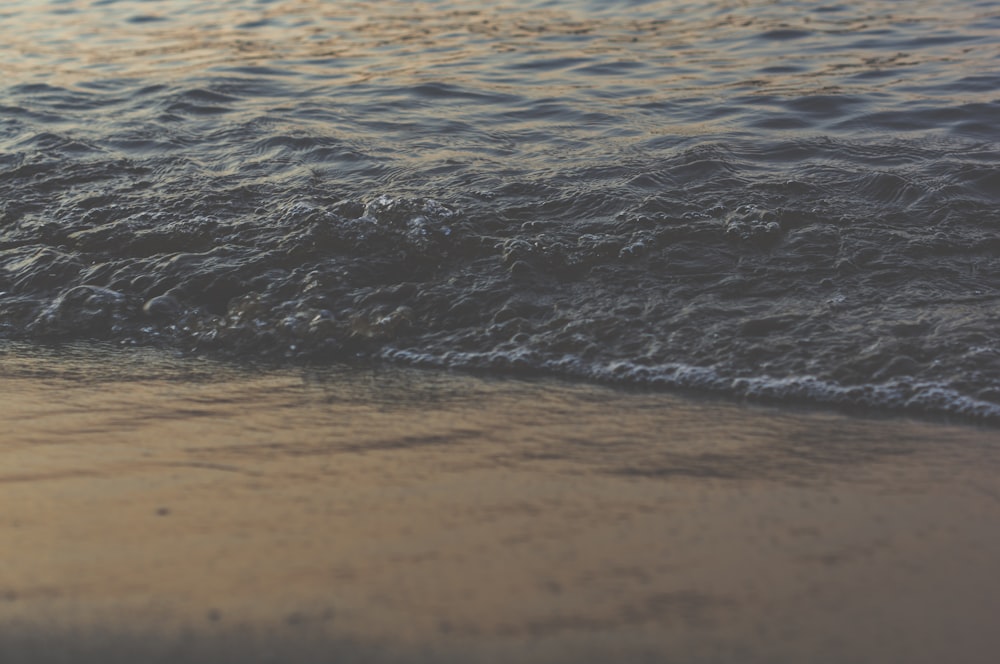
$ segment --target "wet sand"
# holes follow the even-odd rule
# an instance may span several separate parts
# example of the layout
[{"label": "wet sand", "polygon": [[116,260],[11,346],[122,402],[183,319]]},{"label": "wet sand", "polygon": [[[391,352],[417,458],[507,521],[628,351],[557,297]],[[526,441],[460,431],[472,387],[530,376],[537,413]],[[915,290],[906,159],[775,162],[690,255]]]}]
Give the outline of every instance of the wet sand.
[{"label": "wet sand", "polygon": [[8,346],[2,353],[0,461],[0,652],[1,662],[665,662],[993,662],[1000,647],[1000,574],[1000,436],[996,429],[903,418],[775,408],[544,380],[493,379],[401,369],[245,369],[151,352],[72,348],[49,351]]}]

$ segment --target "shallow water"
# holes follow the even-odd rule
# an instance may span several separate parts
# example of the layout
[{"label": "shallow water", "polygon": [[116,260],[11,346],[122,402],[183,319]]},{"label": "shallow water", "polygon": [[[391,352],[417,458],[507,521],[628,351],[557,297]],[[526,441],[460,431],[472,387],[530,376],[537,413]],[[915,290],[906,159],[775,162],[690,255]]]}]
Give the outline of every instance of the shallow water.
[{"label": "shallow water", "polygon": [[551,2],[408,2],[51,0],[6,2],[0,12],[0,38],[6,46],[0,109],[0,336],[30,341],[91,338],[300,362],[379,359],[503,372],[532,371],[630,383],[702,388],[751,397],[845,403],[1000,419],[1000,92],[1000,2],[931,1]]}]

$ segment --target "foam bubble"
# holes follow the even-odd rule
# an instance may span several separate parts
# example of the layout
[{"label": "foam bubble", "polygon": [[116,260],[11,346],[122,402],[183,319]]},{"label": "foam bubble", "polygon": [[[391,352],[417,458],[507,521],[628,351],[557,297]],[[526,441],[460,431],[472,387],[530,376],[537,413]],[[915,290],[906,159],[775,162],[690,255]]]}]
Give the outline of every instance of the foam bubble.
[{"label": "foam bubble", "polygon": [[510,351],[471,352],[452,352],[439,355],[404,349],[388,349],[383,354],[384,358],[413,365],[461,369],[535,369],[542,372],[609,383],[676,389],[705,390],[757,401],[801,402],[957,416],[978,420],[1000,422],[1000,405],[967,396],[943,383],[900,378],[881,383],[843,385],[808,375],[779,377],[765,375],[749,376],[730,376],[723,369],[675,363],[648,365],[627,361],[593,363],[572,355],[539,361],[536,355],[523,348]]}]

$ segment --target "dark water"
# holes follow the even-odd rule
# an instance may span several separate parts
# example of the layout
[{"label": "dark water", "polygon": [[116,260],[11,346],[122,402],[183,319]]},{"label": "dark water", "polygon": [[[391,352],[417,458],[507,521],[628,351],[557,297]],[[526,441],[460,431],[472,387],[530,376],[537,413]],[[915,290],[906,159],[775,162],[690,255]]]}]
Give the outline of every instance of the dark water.
[{"label": "dark water", "polygon": [[382,360],[496,371],[535,371],[638,384],[704,388],[742,396],[854,404],[1000,419],[1000,1],[616,1],[417,2],[21,0],[0,7],[4,71],[0,101],[0,338],[35,341],[98,338],[248,358],[273,357],[295,361]]}]

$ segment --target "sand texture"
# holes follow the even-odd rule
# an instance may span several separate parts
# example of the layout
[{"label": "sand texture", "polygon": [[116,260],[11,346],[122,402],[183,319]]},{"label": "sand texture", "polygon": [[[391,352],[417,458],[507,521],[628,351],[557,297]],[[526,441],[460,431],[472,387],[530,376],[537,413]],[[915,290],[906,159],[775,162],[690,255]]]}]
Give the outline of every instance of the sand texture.
[{"label": "sand texture", "polygon": [[997,430],[959,424],[776,408],[542,380],[505,380],[396,369],[243,369],[143,352],[72,348],[49,352],[8,348],[0,385],[0,659],[4,664],[74,662],[561,662],[978,663],[996,662],[1000,608],[1000,439]]}]

